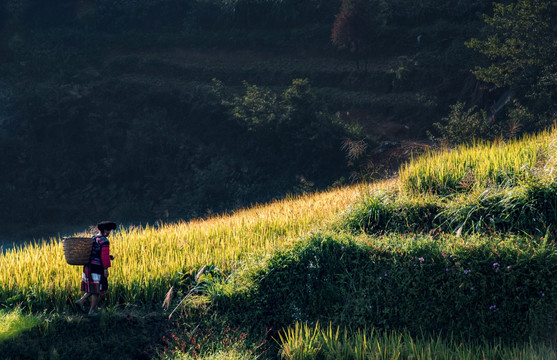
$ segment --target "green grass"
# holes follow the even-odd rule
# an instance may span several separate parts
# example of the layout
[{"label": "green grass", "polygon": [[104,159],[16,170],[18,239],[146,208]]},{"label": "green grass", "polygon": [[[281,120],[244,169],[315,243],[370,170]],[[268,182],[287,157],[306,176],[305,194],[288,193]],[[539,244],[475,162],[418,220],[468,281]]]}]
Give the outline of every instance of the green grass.
[{"label": "green grass", "polygon": [[263,347],[267,340],[259,338],[257,343],[252,342],[248,332],[238,327],[233,329],[228,323],[222,323],[220,327],[198,327],[188,331],[172,331],[169,336],[164,338],[164,346],[163,351],[159,357],[164,360],[179,359],[227,359],[234,360],[259,358],[263,353]]},{"label": "green grass", "polygon": [[[228,274],[248,263],[250,259],[268,255],[276,249],[297,241],[302,236],[313,229],[323,226],[358,196],[360,188],[350,187],[303,197],[294,197],[264,205],[258,205],[248,209],[238,210],[234,215],[216,216],[203,220],[167,224],[157,228],[149,226],[120,229],[111,238],[111,252],[116,256],[110,276],[110,287],[104,301],[109,305],[140,305],[150,307],[160,306],[170,288],[186,281],[203,266],[211,265]],[[0,273],[0,304],[14,305],[19,304],[35,310],[46,308],[64,310],[70,300],[78,298],[82,267],[69,265],[64,261],[63,247],[59,238],[46,242],[36,242],[25,247],[8,250],[0,256],[3,269]]]},{"label": "green grass", "polygon": [[251,354],[236,350],[231,350],[229,351],[218,351],[206,355],[198,356],[194,356],[178,351],[169,354],[165,354],[162,359],[167,360],[191,360],[195,359],[202,360],[249,360],[254,358]]},{"label": "green grass", "polygon": [[175,324],[168,321],[167,317],[159,313],[134,310],[105,309],[98,318],[88,318],[70,311],[41,313],[39,324],[0,343],[0,356],[3,360],[42,359],[78,359],[89,360],[98,359],[100,347],[107,358],[127,360],[151,358],[156,355],[155,346],[165,333],[167,328]]},{"label": "green grass", "polygon": [[373,328],[369,330],[351,330],[330,325],[323,328],[318,322],[315,326],[310,326],[297,322],[292,326],[287,327],[280,335],[281,350],[280,354],[282,359],[292,360],[329,359],[334,360],[363,359],[405,359],[428,360],[433,359],[446,360],[455,359],[466,360],[483,359],[487,360],[504,359],[557,359],[557,353],[554,348],[541,344],[536,344],[529,342],[511,345],[497,341],[490,343],[477,340],[463,341],[457,338],[451,337],[445,339],[441,337],[423,336],[413,336],[405,330],[379,331]]},{"label": "green grass", "polygon": [[399,177],[403,190],[413,193],[429,193],[441,195],[449,195],[460,192],[466,192],[476,189],[483,189],[490,186],[513,186],[532,178],[547,178],[554,176],[557,151],[557,129],[553,128],[536,135],[530,135],[518,140],[511,140],[507,142],[478,142],[472,145],[462,145],[456,148],[439,152],[431,151],[413,160],[401,168]]},{"label": "green grass", "polygon": [[8,339],[16,337],[25,331],[33,328],[40,324],[42,320],[36,316],[28,314],[23,314],[19,308],[12,310],[4,310],[0,311],[0,343]]},{"label": "green grass", "polygon": [[402,167],[398,180],[392,186],[386,186],[370,192],[346,211],[340,226],[355,231],[363,230],[367,233],[437,231],[460,234],[488,232],[508,232],[526,234],[533,238],[555,238],[557,217],[557,129],[553,128],[536,135],[527,136],[522,139],[505,143],[478,143],[472,146],[461,146],[453,150],[427,153],[411,161]]},{"label": "green grass", "polygon": [[217,308],[238,321],[249,320],[262,326],[277,329],[287,326],[296,321],[313,323],[317,321],[356,328],[374,327],[385,329],[406,329],[414,335],[422,333],[439,333],[488,339],[503,338],[507,341],[523,341],[531,336],[536,340],[545,340],[557,332],[556,301],[557,283],[551,275],[557,272],[557,246],[553,243],[540,243],[519,235],[494,235],[480,234],[458,237],[441,233],[429,234],[352,235],[327,232],[315,234],[289,248],[277,252],[258,269],[235,277],[212,297]]},{"label": "green grass", "polygon": [[[556,287],[554,281],[556,249],[553,224],[557,223],[557,183],[555,179],[555,129],[506,144],[479,144],[416,158],[401,170],[400,178],[360,187],[349,187],[284,200],[202,220],[120,229],[111,240],[111,250],[116,257],[110,279],[111,287],[104,301],[103,331],[109,332],[118,322],[130,327],[117,335],[120,342],[128,333],[143,344],[141,350],[159,359],[234,359],[263,358],[308,359],[319,358],[342,359],[405,359],[505,359],[556,358],[554,347]],[[70,307],[79,294],[80,267],[65,264],[59,238],[9,250],[0,257],[0,306],[21,306],[25,311],[1,312],[1,324],[7,324],[0,334],[7,338],[0,350],[30,347],[33,354],[48,353],[52,349],[36,348],[23,331],[30,328],[35,336],[48,338],[61,358],[69,356],[61,344],[86,326]],[[132,307],[141,313],[155,309],[158,335],[169,325],[166,338],[133,331],[134,324],[144,322],[140,317],[121,314]],[[47,327],[32,313],[51,308],[55,314],[70,313],[67,319],[57,318]],[[224,333],[231,323],[244,338]],[[108,346],[117,354],[117,344],[109,341]],[[164,320],[175,308],[172,323]],[[55,331],[70,327],[72,332]]]}]

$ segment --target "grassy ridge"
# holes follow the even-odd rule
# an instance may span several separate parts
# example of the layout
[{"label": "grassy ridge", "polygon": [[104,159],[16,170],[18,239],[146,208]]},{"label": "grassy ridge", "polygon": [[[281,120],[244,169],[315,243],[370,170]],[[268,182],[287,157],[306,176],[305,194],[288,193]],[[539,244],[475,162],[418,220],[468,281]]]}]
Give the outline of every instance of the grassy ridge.
[{"label": "grassy ridge", "polygon": [[496,232],[526,233],[535,238],[544,237],[549,234],[554,238],[557,219],[557,182],[555,174],[557,169],[557,130],[554,128],[536,135],[527,136],[520,140],[496,144],[478,143],[473,146],[462,146],[454,150],[448,150],[437,153],[428,153],[412,161],[401,169],[399,180],[396,185],[368,194],[346,212],[343,227],[355,230],[363,230],[369,233],[396,231],[400,232],[440,230],[453,233]]},{"label": "grassy ridge", "polygon": [[[452,334],[468,338],[480,337],[490,339],[503,337],[506,341],[526,339],[530,336],[543,339],[557,333],[556,301],[557,281],[551,274],[557,273],[557,247],[553,244],[541,244],[526,237],[482,234],[463,237],[448,235],[393,234],[378,236],[317,233],[287,249],[276,252],[259,271],[248,274],[248,280],[241,278],[239,284],[252,284],[241,296],[233,291],[222,291],[222,295],[216,297],[216,302],[233,316],[247,314],[258,323],[277,329],[287,326],[297,321],[312,323],[317,321],[355,328],[406,329],[413,334]],[[228,286],[238,288],[234,282]]]},{"label": "grassy ridge", "polygon": [[[352,187],[283,200],[208,219],[151,227],[121,229],[112,238],[112,251],[116,256],[109,293],[105,301],[110,305],[142,305],[148,309],[161,305],[169,288],[183,286],[184,279],[191,279],[202,266],[211,265],[225,275],[209,292],[200,291],[199,302],[184,302],[173,340],[164,340],[160,358],[192,358],[200,354],[192,342],[203,328],[207,335],[215,325],[223,335],[228,321],[263,329],[272,328],[275,335],[282,334],[281,353],[285,359],[354,358],[347,349],[378,358],[393,358],[389,354],[406,354],[420,358],[473,358],[478,354],[490,359],[552,357],[555,351],[541,342],[555,340],[557,287],[555,279],[557,251],[554,234],[546,224],[555,208],[556,189],[554,178],[554,130],[507,145],[478,144],[466,150],[470,172],[475,170],[473,190],[436,191],[447,187],[446,174],[431,164],[456,165],[463,160],[456,156],[449,159],[445,153],[414,160],[400,178],[376,184],[372,188]],[[59,239],[7,251],[0,259],[5,270],[0,273],[0,304],[11,306],[18,304],[33,309],[54,308],[64,312],[77,295],[81,268],[65,264]],[[205,357],[210,358],[224,349],[235,358],[249,358],[254,341],[239,350],[214,343],[207,337]],[[341,340],[332,330],[288,330],[288,326],[301,322],[311,324],[317,322],[350,328]],[[471,220],[472,209],[486,220],[474,220],[475,231],[467,231],[440,219],[454,217],[454,224],[462,224],[457,212],[449,213],[450,209],[460,209]],[[405,186],[405,181],[415,175],[427,179],[428,185],[420,190]],[[522,346],[508,345],[512,341],[531,338],[541,341]],[[371,330],[372,350],[363,339],[363,328]],[[478,337],[478,342],[462,346],[460,338]],[[419,337],[420,330],[430,334],[443,333],[442,337]],[[512,224],[512,233],[506,232],[501,224]],[[489,147],[499,155],[483,156]],[[538,233],[530,234],[530,223],[535,223]],[[498,178],[493,168],[506,174],[506,178]],[[517,163],[512,159],[529,153]],[[484,212],[490,200],[489,218]],[[518,166],[522,161],[533,161],[526,166]],[[180,298],[175,298],[170,305],[177,305]],[[384,350],[375,351],[376,344]]]},{"label": "grassy ridge", "polygon": [[[121,303],[150,305],[161,304],[167,291],[180,280],[181,275],[205,265],[213,265],[228,273],[235,270],[244,261],[255,255],[261,256],[298,239],[302,235],[332,217],[354,200],[360,191],[356,186],[308,196],[287,199],[238,211],[231,216],[215,216],[208,219],[164,225],[158,228],[150,226],[119,230],[111,239],[111,251],[116,257],[111,274],[111,287],[107,295],[107,302],[112,305]],[[47,242],[35,243],[25,247],[12,249],[0,256],[3,270],[0,274],[0,304],[11,304],[22,303],[30,307],[62,309],[79,295],[78,285],[81,277],[81,267],[67,265],[64,260],[63,247],[58,238]]]},{"label": "grassy ridge", "polygon": [[515,186],[526,179],[535,177],[548,179],[553,176],[557,158],[557,130],[555,127],[536,135],[530,135],[518,140],[511,140],[507,142],[477,142],[471,145],[462,145],[453,150],[448,150],[440,152],[429,152],[405,165],[401,169],[399,175],[403,190],[418,194],[427,193],[442,195],[448,195],[460,192],[467,192],[477,189],[484,189],[489,186]]}]

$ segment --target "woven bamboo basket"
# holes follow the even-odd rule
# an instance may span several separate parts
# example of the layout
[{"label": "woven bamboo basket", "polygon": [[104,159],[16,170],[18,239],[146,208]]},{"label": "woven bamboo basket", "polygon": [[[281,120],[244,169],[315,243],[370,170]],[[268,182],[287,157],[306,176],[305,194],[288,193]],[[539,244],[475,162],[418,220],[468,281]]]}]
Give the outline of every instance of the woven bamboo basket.
[{"label": "woven bamboo basket", "polygon": [[76,237],[69,237],[62,240],[65,258],[67,263],[71,265],[84,265],[88,263],[90,259],[91,252],[93,240],[92,238]]}]

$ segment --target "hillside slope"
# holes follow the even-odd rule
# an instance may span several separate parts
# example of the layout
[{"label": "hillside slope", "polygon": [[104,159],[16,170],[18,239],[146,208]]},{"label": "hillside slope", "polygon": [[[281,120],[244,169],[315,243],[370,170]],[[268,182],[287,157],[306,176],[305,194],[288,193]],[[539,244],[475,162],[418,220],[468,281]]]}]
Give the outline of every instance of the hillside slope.
[{"label": "hillside slope", "polygon": [[[339,10],[340,2],[261,2],[255,13],[238,0],[232,13],[224,2],[137,1],[128,6],[106,1],[55,4],[50,7],[24,1],[11,4],[0,13],[7,21],[0,31],[2,86],[1,98],[6,105],[0,113],[0,148],[5,155],[0,165],[9,171],[1,185],[7,212],[0,213],[0,220],[12,234],[20,228],[47,226],[51,229],[66,226],[68,217],[81,226],[110,216],[124,222],[187,219],[299,193],[318,190],[364,176],[379,177],[393,172],[412,146],[421,145],[431,124],[445,116],[451,104],[460,98],[481,98],[484,94],[469,71],[475,57],[463,42],[479,30],[477,12],[487,7],[476,3],[464,8],[443,3],[438,8],[427,6],[414,14],[397,3],[390,4],[372,52],[363,59],[333,47],[330,39],[334,16]],[[308,79],[309,91],[296,94],[303,100],[293,114],[287,114],[286,92],[297,78]],[[250,116],[237,113],[238,104],[254,113]],[[251,125],[263,119],[271,121],[257,130]],[[253,90],[256,95],[254,104],[247,93]],[[268,5],[277,12],[263,10]],[[449,24],[447,16],[458,21]],[[278,117],[289,121],[269,120]]]}]

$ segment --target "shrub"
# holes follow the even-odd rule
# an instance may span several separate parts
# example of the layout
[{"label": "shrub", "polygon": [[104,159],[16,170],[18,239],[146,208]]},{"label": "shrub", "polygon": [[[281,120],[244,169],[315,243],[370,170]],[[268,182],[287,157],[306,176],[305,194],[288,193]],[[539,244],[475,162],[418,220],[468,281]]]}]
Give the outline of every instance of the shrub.
[{"label": "shrub", "polygon": [[450,197],[424,196],[409,196],[381,191],[367,195],[349,207],[337,222],[339,226],[354,232],[362,231],[369,234],[391,232],[437,232],[441,231],[462,233],[501,232],[526,233],[537,236],[555,236],[556,230],[553,224],[557,223],[557,182],[553,180],[543,181],[535,177],[517,186],[493,186]]},{"label": "shrub", "polygon": [[[257,166],[269,173],[279,173],[274,175],[276,179],[286,173],[288,169],[298,169],[300,176],[314,179],[325,174],[333,175],[344,163],[344,159],[339,148],[343,137],[350,135],[353,131],[334,117],[326,113],[324,105],[318,101],[307,79],[293,79],[291,85],[280,94],[262,87],[246,84],[245,95],[237,96],[230,100],[230,112],[237,122],[250,135],[245,138],[243,146],[257,154]],[[282,164],[278,170],[276,164]]]},{"label": "shrub", "polygon": [[479,139],[486,138],[487,135],[492,136],[498,134],[493,132],[485,112],[479,111],[476,106],[466,109],[464,102],[458,102],[451,106],[449,115],[442,119],[441,123],[434,123],[433,126],[440,134],[440,140],[452,144],[470,143],[475,139]]},{"label": "shrub", "polygon": [[[557,278],[548,275],[557,271],[557,249],[555,244],[533,244],[525,237],[507,236],[487,237],[477,236],[469,237],[465,240],[451,236],[444,236],[439,239],[431,236],[397,235],[356,239],[346,235],[316,234],[288,250],[279,252],[268,260],[267,265],[251,276],[257,286],[243,298],[256,311],[250,319],[275,329],[301,322],[313,323],[317,321],[356,328],[373,327],[381,329],[407,329],[412,333],[422,332],[466,335],[472,337],[502,337],[507,340],[522,338],[552,336],[557,328],[556,306],[557,298]],[[234,306],[228,303],[230,312],[234,312]],[[224,304],[222,298],[217,299],[217,304]]]},{"label": "shrub", "polygon": [[[488,36],[482,36],[483,39],[472,38],[466,45],[486,56],[489,61],[487,66],[477,67],[474,73],[479,80],[489,83],[500,89],[511,89],[520,102],[535,113],[538,118],[554,120],[555,109],[555,88],[549,79],[553,78],[556,71],[554,57],[557,47],[554,39],[557,34],[557,28],[553,25],[557,16],[557,7],[553,1],[533,0],[524,0],[508,3],[494,3],[492,15],[484,15],[483,19],[489,28]],[[534,124],[524,124],[532,128]]]},{"label": "shrub", "polygon": [[547,184],[543,184],[535,180],[531,180],[527,184],[515,187],[497,188],[490,188],[466,197],[462,200],[456,200],[449,202],[439,215],[442,220],[441,226],[448,230],[462,229],[466,232],[475,231],[524,232],[537,235],[556,234],[553,225],[557,220],[557,183],[553,182]]},{"label": "shrub", "polygon": [[439,200],[434,197],[419,197],[409,198],[398,196],[395,193],[386,191],[380,191],[380,192],[366,196],[354,204],[341,216],[340,225],[351,231],[362,231],[368,233],[382,232],[386,231],[409,232],[414,232],[427,231],[431,229],[437,228],[440,224],[436,217],[442,208]]}]

